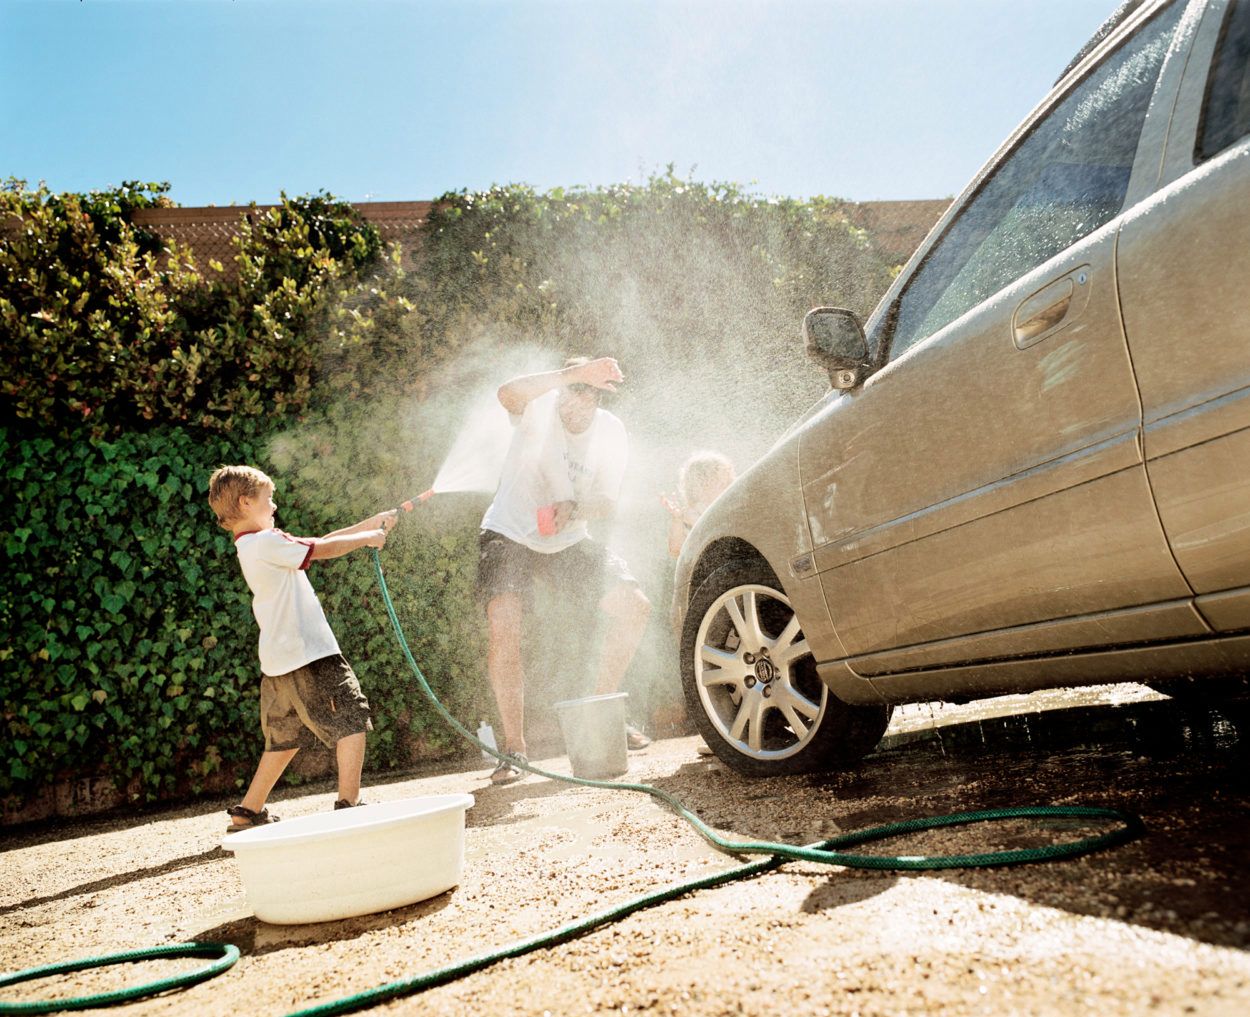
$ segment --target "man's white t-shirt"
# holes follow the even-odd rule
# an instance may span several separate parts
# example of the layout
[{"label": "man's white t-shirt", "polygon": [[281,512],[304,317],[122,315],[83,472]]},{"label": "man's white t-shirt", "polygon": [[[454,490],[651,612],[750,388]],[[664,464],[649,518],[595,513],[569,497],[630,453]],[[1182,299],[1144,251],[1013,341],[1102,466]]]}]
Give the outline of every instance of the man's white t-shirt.
[{"label": "man's white t-shirt", "polygon": [[239,534],[236,538],[236,548],[244,577],[253,594],[253,612],[260,628],[259,655],[262,673],[271,676],[284,675],[320,658],[340,654],[339,647],[305,571],[312,560],[313,541],[294,539],[276,528]]},{"label": "man's white t-shirt", "polygon": [[577,435],[565,430],[558,411],[559,389],[529,401],[522,415],[512,417],[514,430],[494,500],[482,520],[482,528],[496,532],[541,553],[554,553],[572,546],[589,535],[586,521],[580,518],[552,536],[543,536],[538,533],[537,512],[540,507],[567,500],[582,502],[595,494],[615,501],[619,496],[629,449],[625,427],[615,415],[598,407],[588,428]]}]

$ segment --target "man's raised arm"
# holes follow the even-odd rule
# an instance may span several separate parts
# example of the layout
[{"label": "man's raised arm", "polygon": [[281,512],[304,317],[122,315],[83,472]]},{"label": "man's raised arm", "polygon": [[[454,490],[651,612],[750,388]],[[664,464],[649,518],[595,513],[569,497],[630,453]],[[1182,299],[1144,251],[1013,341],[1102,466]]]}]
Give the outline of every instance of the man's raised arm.
[{"label": "man's raised arm", "polygon": [[551,390],[572,384],[583,384],[609,391],[615,391],[615,385],[624,379],[615,358],[606,357],[558,370],[515,377],[501,385],[496,395],[507,412],[513,415],[521,415],[529,402]]}]

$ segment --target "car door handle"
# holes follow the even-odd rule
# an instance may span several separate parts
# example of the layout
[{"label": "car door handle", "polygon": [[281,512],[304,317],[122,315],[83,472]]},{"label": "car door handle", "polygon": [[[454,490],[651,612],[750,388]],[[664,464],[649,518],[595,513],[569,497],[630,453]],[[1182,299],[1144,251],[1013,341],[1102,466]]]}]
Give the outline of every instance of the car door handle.
[{"label": "car door handle", "polygon": [[1032,344],[1061,324],[1067,316],[1072,305],[1075,285],[1071,276],[1055,282],[1027,299],[1019,306],[1013,319],[1013,335],[1016,346],[1021,349]]},{"label": "car door handle", "polygon": [[1023,349],[1036,343],[1078,319],[1087,305],[1092,287],[1092,275],[1089,264],[1082,264],[1068,271],[1065,275],[1053,280],[1020,302],[1012,319],[1013,340],[1017,348]]}]

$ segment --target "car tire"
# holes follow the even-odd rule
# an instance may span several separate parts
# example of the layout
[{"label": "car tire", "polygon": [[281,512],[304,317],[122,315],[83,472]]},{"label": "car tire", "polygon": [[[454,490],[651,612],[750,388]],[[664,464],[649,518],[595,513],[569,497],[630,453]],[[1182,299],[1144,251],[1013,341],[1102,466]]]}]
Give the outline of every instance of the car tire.
[{"label": "car tire", "polygon": [[850,706],[834,696],[819,678],[799,623],[778,580],[763,563],[736,559],[718,568],[698,588],[687,612],[681,639],[681,672],[688,709],[702,735],[716,756],[742,775],[762,777],[820,771],[852,765],[873,749],[886,729],[893,708],[889,706]]}]

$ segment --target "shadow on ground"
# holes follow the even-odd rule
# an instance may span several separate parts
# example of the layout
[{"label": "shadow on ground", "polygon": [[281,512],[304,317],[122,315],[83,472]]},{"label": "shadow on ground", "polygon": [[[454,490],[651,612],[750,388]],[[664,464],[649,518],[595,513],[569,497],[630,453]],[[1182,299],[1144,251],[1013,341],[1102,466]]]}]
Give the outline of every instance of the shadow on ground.
[{"label": "shadow on ground", "polygon": [[[948,870],[895,874],[891,881],[938,878],[992,893],[1005,893],[1073,913],[1120,920],[1222,946],[1250,949],[1250,874],[1244,864],[1250,852],[1250,708],[1243,702],[1221,705],[1163,699],[1108,706],[1084,706],[987,719],[926,732],[868,757],[855,770],[808,776],[748,781],[716,762],[689,764],[656,785],[688,803],[704,822],[742,837],[801,844],[841,833],[913,818],[1026,805],[1088,805],[1112,808],[1142,817],[1146,834],[1130,843],[1074,860],[1015,867]],[[946,833],[878,842],[871,854],[976,853],[1071,840],[1108,828],[1104,825],[1023,821],[1011,824],[976,824]],[[881,892],[890,885],[859,870],[850,884],[837,876],[812,894],[807,907],[839,906]],[[805,809],[789,805],[796,782],[807,789]],[[775,809],[758,807],[771,798]]]},{"label": "shadow on ground", "polygon": [[0,908],[0,916],[65,899],[98,892],[152,877],[165,875],[184,868],[222,860],[227,857],[225,851],[219,846],[200,853],[170,860],[159,864],[128,871],[75,886],[50,895],[29,898]]},{"label": "shadow on ground", "polygon": [[231,942],[245,955],[254,956],[294,947],[358,939],[377,930],[398,929],[409,924],[419,922],[441,911],[451,903],[454,889],[418,903],[378,913],[339,920],[291,925],[272,925],[252,917],[230,921],[193,934],[189,938],[195,942]]}]

